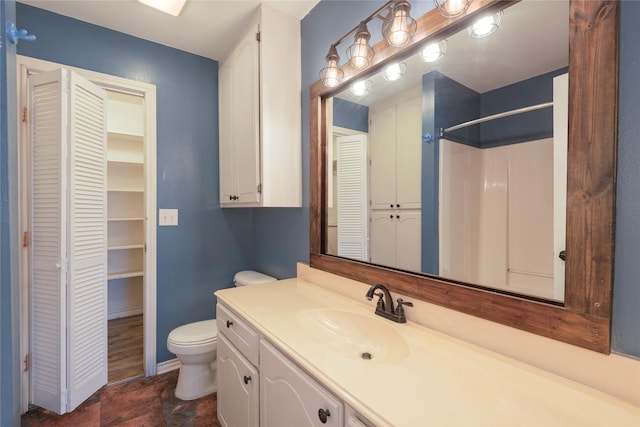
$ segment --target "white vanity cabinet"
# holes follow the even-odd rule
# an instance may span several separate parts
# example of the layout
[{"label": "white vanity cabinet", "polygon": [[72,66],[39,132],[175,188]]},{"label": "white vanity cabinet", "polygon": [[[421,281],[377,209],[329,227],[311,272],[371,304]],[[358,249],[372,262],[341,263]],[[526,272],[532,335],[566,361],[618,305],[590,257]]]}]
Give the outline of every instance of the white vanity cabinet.
[{"label": "white vanity cabinet", "polygon": [[268,6],[260,5],[248,30],[238,44],[221,63],[219,74],[219,94],[220,134],[219,151],[220,173],[220,202],[222,207],[300,207],[302,202],[301,155],[301,108],[300,104],[301,80],[300,21]]},{"label": "white vanity cabinet", "polygon": [[217,352],[217,372],[218,378],[217,407],[218,419],[223,427],[259,427],[259,391],[260,377],[258,368],[259,335],[243,320],[222,305],[218,304],[216,322],[218,331]]},{"label": "white vanity cabinet", "polygon": [[338,427],[343,426],[343,405],[339,400],[316,382],[267,341],[262,339],[260,345],[260,370],[261,374],[260,391],[260,427],[303,426],[327,426]]}]

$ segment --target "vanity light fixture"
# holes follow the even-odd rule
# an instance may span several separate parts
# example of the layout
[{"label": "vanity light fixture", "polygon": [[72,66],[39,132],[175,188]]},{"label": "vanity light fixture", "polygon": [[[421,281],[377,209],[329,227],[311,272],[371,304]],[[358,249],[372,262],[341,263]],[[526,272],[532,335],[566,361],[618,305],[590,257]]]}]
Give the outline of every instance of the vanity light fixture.
[{"label": "vanity light fixture", "polygon": [[416,30],[417,26],[416,22],[410,15],[411,6],[407,0],[399,0],[391,6],[390,12],[384,20],[382,28],[382,32],[389,45],[395,47],[402,47],[408,44],[411,40]]},{"label": "vanity light fixture", "polygon": [[445,56],[447,49],[448,44],[447,40],[442,40],[436,43],[432,43],[428,45],[420,52],[420,56],[423,62],[427,63],[434,62],[440,59]]},{"label": "vanity light fixture", "polygon": [[352,67],[359,69],[364,69],[369,65],[374,56],[374,52],[369,43],[371,36],[364,21],[359,25],[355,35],[355,41],[347,50],[347,56]]},{"label": "vanity light fixture", "polygon": [[330,47],[330,49],[326,57],[326,61],[325,65],[320,72],[320,78],[324,85],[328,87],[335,87],[339,85],[342,81],[344,74],[339,65],[339,56],[337,52],[336,46],[335,44]]},{"label": "vanity light fixture", "polygon": [[385,80],[390,81],[395,81],[403,77],[405,73],[406,68],[406,64],[402,62],[398,62],[400,63],[395,63],[390,65],[386,68],[384,72],[384,76]]},{"label": "vanity light fixture", "polygon": [[467,28],[468,34],[472,37],[477,38],[481,38],[486,37],[494,33],[498,28],[500,24],[503,13],[503,11],[499,11],[498,13],[488,16],[481,18],[473,24]]},{"label": "vanity light fixture", "polygon": [[361,80],[354,82],[350,87],[350,89],[353,95],[358,96],[362,96],[367,95],[370,91],[371,85],[371,81],[367,80]]},{"label": "vanity light fixture", "polygon": [[383,20],[382,33],[388,44],[393,47],[401,47],[410,43],[417,27],[417,23],[410,15],[411,6],[408,0],[389,0],[359,24],[332,45],[326,57],[326,63],[320,74],[320,79],[325,87],[335,87],[341,84],[344,74],[339,65],[339,57],[337,53],[337,47],[350,37],[355,34],[354,42],[346,51],[349,64],[355,69],[363,69],[368,67],[373,60],[374,52],[369,43],[371,36],[366,24],[375,18]]},{"label": "vanity light fixture", "polygon": [[467,10],[469,6],[473,0],[433,0],[439,12],[443,17],[448,18],[454,18],[463,15]]},{"label": "vanity light fixture", "polygon": [[187,0],[139,0],[139,2],[173,16],[179,16]]}]

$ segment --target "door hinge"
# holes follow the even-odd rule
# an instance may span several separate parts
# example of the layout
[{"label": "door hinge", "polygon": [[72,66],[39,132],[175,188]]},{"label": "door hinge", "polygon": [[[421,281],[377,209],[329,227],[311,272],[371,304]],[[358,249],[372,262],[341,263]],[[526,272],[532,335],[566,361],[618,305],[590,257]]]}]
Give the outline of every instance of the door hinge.
[{"label": "door hinge", "polygon": [[29,247],[30,243],[30,235],[29,231],[25,231],[23,234],[23,237],[22,246],[25,248]]},{"label": "door hinge", "polygon": [[259,43],[261,40],[261,32],[257,32],[256,35],[256,39]]},{"label": "door hinge", "polygon": [[144,251],[146,254],[147,250],[147,245],[145,241],[144,246]]},{"label": "door hinge", "polygon": [[258,184],[257,189],[257,193],[261,193],[262,189],[262,184],[260,184],[262,183]]},{"label": "door hinge", "polygon": [[23,107],[22,114],[22,121],[23,123],[27,123],[28,121],[28,111],[27,107]]},{"label": "door hinge", "polygon": [[30,370],[31,362],[31,358],[30,354],[27,354],[24,359],[24,371],[26,372]]}]

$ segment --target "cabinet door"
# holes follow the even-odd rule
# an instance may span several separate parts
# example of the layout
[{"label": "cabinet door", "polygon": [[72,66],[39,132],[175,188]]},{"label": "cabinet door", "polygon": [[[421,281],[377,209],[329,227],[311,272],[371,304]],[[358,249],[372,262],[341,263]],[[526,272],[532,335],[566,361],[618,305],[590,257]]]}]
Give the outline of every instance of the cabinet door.
[{"label": "cabinet door", "polygon": [[394,106],[389,108],[371,113],[370,137],[369,144],[371,162],[370,173],[371,209],[386,209],[395,208],[396,202],[396,107]]},{"label": "cabinet door", "polygon": [[397,250],[396,255],[396,267],[402,269],[412,271],[422,271],[421,266],[421,213],[419,210],[415,211],[408,211],[402,210],[397,212],[396,235],[397,238],[396,243]]},{"label": "cabinet door", "polygon": [[261,374],[260,389],[260,427],[305,426],[329,426],[338,427],[343,425],[343,408],[342,403],[303,372],[269,343],[262,339],[260,349],[260,370]]},{"label": "cabinet door", "polygon": [[370,240],[370,260],[372,263],[386,266],[396,266],[396,215],[395,211],[370,211],[370,227],[369,234]]},{"label": "cabinet door", "polygon": [[219,115],[220,119],[219,164],[220,205],[232,202],[235,192],[234,169],[233,119],[232,108],[232,104],[233,72],[234,68],[231,59],[221,66],[219,73]]},{"label": "cabinet door", "polygon": [[249,362],[243,356],[223,335],[219,334],[217,346],[217,368],[218,376],[217,409],[219,421],[223,427],[257,427],[259,423],[259,401],[258,397],[259,389],[259,375],[257,369]]},{"label": "cabinet door", "polygon": [[421,148],[422,140],[422,102],[421,97],[417,97],[397,105],[397,117],[402,118],[402,124],[397,126],[396,163],[396,207],[403,209],[419,209],[421,205],[421,176],[422,152]]},{"label": "cabinet door", "polygon": [[233,68],[232,100],[233,146],[235,150],[234,173],[236,185],[235,194],[238,198],[237,203],[256,203],[260,201],[260,194],[257,189],[260,182],[260,149],[259,96],[259,43],[256,36],[258,30],[257,25],[244,37],[234,53]]}]

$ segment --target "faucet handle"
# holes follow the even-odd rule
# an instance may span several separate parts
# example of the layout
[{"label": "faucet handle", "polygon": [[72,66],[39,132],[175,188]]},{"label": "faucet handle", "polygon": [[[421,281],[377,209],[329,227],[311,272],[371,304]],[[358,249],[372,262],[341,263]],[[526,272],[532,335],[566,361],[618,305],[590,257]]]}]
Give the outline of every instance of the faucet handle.
[{"label": "faucet handle", "polygon": [[385,311],[384,295],[382,292],[378,292],[378,293],[373,294],[378,297],[378,300],[376,305],[376,309],[378,310]]},{"label": "faucet handle", "polygon": [[398,322],[402,323],[406,323],[406,319],[405,312],[403,306],[405,305],[409,307],[413,307],[413,303],[408,301],[404,301],[402,298],[398,298],[397,301],[397,306],[395,312],[395,314],[398,318]]}]

